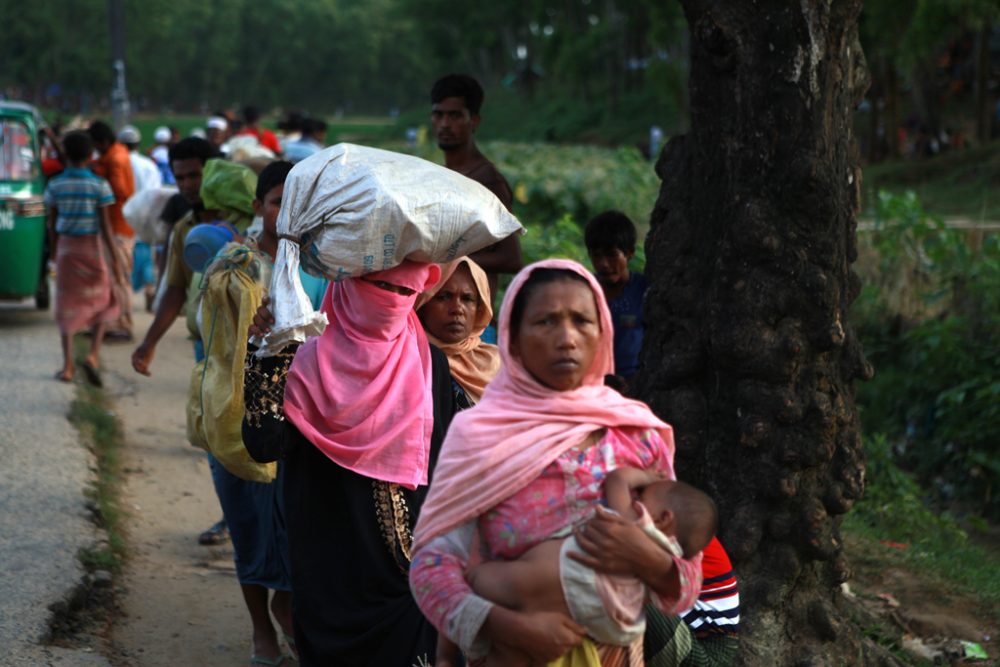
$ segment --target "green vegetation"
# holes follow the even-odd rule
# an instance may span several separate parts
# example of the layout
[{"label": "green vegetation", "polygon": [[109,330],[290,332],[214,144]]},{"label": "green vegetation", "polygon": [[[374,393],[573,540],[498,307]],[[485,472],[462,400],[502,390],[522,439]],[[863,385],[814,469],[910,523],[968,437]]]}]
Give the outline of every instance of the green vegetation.
[{"label": "green vegetation", "polygon": [[861,235],[861,259],[857,265],[865,286],[851,317],[876,372],[874,380],[857,386],[868,466],[866,494],[845,519],[844,529],[868,543],[871,552],[890,552],[926,576],[974,594],[1000,616],[1000,577],[995,554],[976,544],[969,534],[987,527],[982,517],[1000,517],[1000,453],[995,446],[1000,415],[1000,236],[947,228],[940,220],[928,214],[913,191],[898,196],[881,190],[875,199],[875,231]]},{"label": "green vegetation", "polygon": [[[594,121],[612,128],[609,140],[623,139],[636,115],[655,107],[661,126],[681,118],[686,96],[686,27],[680,5],[643,0],[627,3],[551,2],[500,0],[465,12],[442,0],[312,0],[300,4],[269,0],[147,0],[141,3],[125,2],[125,57],[129,93],[138,110],[185,112],[254,103],[266,110],[297,108],[324,115],[335,112],[389,114],[391,110],[426,109],[431,82],[450,71],[467,71],[480,78],[498,101],[494,111],[503,110],[506,92],[520,99],[519,107],[539,104],[548,110],[538,124],[527,114],[516,116],[517,124],[537,136],[578,139],[595,132]],[[76,113],[100,114],[113,81],[106,0],[57,0],[32,4],[0,0],[0,12],[6,18],[4,39],[0,46],[0,89],[30,101]]]},{"label": "green vegetation", "polygon": [[[992,61],[995,48],[991,35],[1000,18],[1000,5],[994,0],[867,0],[864,5],[859,24],[859,34],[871,80],[864,111],[859,116],[859,136],[862,140],[866,157],[872,162],[912,154],[924,155],[945,129],[954,138],[959,134],[980,146],[989,140],[992,132],[990,118],[996,81]],[[948,214],[927,200],[936,212]]]},{"label": "green vegetation", "polygon": [[887,190],[900,195],[912,190],[923,206],[941,216],[965,218],[972,221],[1000,221],[1000,196],[994,192],[1000,183],[1000,141],[983,146],[961,151],[955,151],[927,159],[890,162],[868,166],[864,171],[867,208],[866,215],[874,215],[878,190]]},{"label": "green vegetation", "polygon": [[[636,145],[645,142],[651,124],[672,135],[687,126],[690,34],[680,3],[637,0],[626,2],[499,0],[466,12],[443,0],[313,0],[293,4],[277,0],[149,0],[123,3],[126,76],[133,108],[148,114],[198,112],[253,103],[272,113],[303,108],[317,115],[366,114],[401,116],[402,127],[425,123],[430,83],[449,71],[469,72],[481,80],[488,91],[483,139]],[[990,66],[990,30],[1000,19],[997,0],[867,0],[859,20],[859,33],[873,83],[858,128],[872,160],[900,155],[898,127],[913,117],[933,135],[946,128],[984,141],[996,78]],[[49,0],[41,4],[0,0],[5,29],[0,48],[0,91],[67,114],[107,115],[113,76],[107,0]]]},{"label": "green vegetation", "polygon": [[[102,391],[87,384],[78,384],[77,395],[70,407],[69,418],[94,456],[97,464],[97,475],[86,493],[94,519],[107,534],[107,542],[82,551],[79,555],[81,562],[88,571],[103,570],[114,572],[120,571],[126,551],[123,529],[124,515],[119,503],[122,466],[121,458],[122,438],[119,422]],[[78,365],[86,353],[85,342],[78,338],[76,350]]]},{"label": "green vegetation", "polygon": [[865,287],[851,315],[876,374],[875,380],[858,385],[858,401],[866,433],[883,434],[898,447],[902,465],[915,473],[933,498],[942,502],[961,501],[994,518],[1000,516],[1000,455],[995,444],[1000,416],[1000,237],[947,228],[941,221],[927,214],[912,193],[900,197],[880,192],[875,226],[866,259],[859,267]]},{"label": "green vegetation", "polygon": [[[509,182],[514,192],[514,212],[525,225],[551,225],[567,215],[582,228],[588,219],[603,211],[614,208],[622,211],[634,221],[642,239],[648,229],[650,213],[658,195],[660,182],[653,169],[652,163],[644,159],[637,149],[625,147],[615,149],[592,146],[539,144],[492,141],[480,144],[483,152],[493,161]],[[426,140],[416,148],[409,148],[398,142],[382,142],[385,148],[409,152],[438,163],[443,161],[442,152]],[[582,234],[579,240],[582,248]]]},{"label": "green vegetation", "polygon": [[[530,97],[520,94],[515,88],[494,86],[487,89],[482,114],[482,122],[476,136],[485,141],[496,141],[592,144],[604,146],[647,147],[650,127],[657,125],[669,132],[676,132],[685,126],[686,121],[675,99],[657,95],[655,91],[644,89],[624,93],[613,106],[607,99],[584,103],[562,89]],[[423,106],[417,106],[398,116],[396,136],[402,136],[405,127],[427,125],[429,121],[429,98]]]},{"label": "green vegetation", "polygon": [[551,222],[566,214],[582,224],[599,212],[613,208],[621,210],[643,231],[648,228],[648,220],[659,190],[660,183],[651,165],[635,148],[608,149],[589,146],[552,146],[541,144],[522,144],[493,142],[484,149],[508,179],[515,191],[516,211],[521,218],[530,222]]},{"label": "green vegetation", "polygon": [[925,502],[924,489],[913,477],[899,468],[890,442],[882,434],[866,439],[865,448],[868,459],[868,484],[865,496],[846,517],[843,527],[847,531],[866,541],[874,552],[890,552],[928,577],[974,594],[1000,619],[1000,570],[996,566],[996,556],[972,541],[953,516],[947,513],[938,514],[930,510]]}]

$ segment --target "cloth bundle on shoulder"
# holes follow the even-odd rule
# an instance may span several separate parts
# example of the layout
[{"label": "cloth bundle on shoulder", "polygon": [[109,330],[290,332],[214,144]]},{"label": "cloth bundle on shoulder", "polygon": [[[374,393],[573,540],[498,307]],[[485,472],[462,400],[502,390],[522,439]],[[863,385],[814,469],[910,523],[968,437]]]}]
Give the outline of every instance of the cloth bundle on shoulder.
[{"label": "cloth bundle on shoulder", "polygon": [[126,220],[135,232],[138,239],[143,242],[152,245],[165,243],[169,229],[160,217],[167,202],[178,190],[176,186],[163,186],[156,188],[149,188],[139,192],[130,197],[125,203],[122,210]]},{"label": "cloth bundle on shoulder", "polygon": [[246,332],[261,301],[270,276],[270,262],[253,248],[232,242],[222,250],[216,260],[207,268],[203,281],[203,297],[200,304],[205,359],[197,363],[192,372],[187,410],[187,435],[191,443],[208,451],[231,473],[245,480],[267,483],[274,480],[276,473],[276,463],[258,463],[251,458],[242,440],[242,423],[244,415],[243,385],[244,367],[248,347]]},{"label": "cloth bundle on shoulder", "polygon": [[324,315],[314,312],[297,276],[300,263],[307,273],[335,281],[396,267],[406,259],[421,262],[445,263],[485,248],[524,228],[504,207],[494,194],[478,183],[443,167],[413,156],[349,144],[337,144],[298,163],[287,176],[277,228],[280,240],[271,287],[271,304],[276,323],[257,354],[267,356],[277,353],[285,344],[322,333],[327,321]]}]

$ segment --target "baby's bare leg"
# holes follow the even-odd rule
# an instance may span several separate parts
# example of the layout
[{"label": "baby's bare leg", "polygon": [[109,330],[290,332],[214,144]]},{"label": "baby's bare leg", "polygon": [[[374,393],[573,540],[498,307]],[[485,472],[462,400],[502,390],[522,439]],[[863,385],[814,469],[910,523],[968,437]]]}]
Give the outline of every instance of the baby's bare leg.
[{"label": "baby's bare leg", "polygon": [[569,615],[562,589],[559,571],[559,563],[562,540],[547,540],[529,550],[516,561],[493,561],[484,563],[472,569],[467,576],[470,585],[476,594],[486,599],[514,610],[560,612]]}]

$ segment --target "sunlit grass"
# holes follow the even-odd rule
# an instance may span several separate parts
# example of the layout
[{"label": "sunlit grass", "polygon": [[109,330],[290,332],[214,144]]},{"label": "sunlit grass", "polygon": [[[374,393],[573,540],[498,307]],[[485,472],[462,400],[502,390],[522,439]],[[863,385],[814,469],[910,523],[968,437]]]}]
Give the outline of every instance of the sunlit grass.
[{"label": "sunlit grass", "polygon": [[[97,470],[96,475],[86,492],[96,524],[107,533],[107,542],[82,550],[78,557],[88,570],[104,569],[114,572],[120,571],[126,552],[126,546],[123,531],[124,514],[120,504],[122,464],[122,434],[118,418],[110,409],[109,403],[102,390],[85,383],[77,384],[77,394],[70,407],[69,418],[80,434],[82,440],[94,456]],[[78,338],[75,342],[78,366],[86,354],[88,343],[85,339]]]}]

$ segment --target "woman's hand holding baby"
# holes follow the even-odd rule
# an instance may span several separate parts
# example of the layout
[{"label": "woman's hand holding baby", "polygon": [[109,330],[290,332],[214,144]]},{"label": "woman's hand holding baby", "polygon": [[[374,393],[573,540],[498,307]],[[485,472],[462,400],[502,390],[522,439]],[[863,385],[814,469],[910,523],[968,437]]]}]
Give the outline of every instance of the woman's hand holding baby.
[{"label": "woman's hand holding baby", "polygon": [[569,552],[570,557],[599,572],[606,574],[629,575],[637,577],[659,594],[665,596],[677,596],[679,586],[672,559],[633,521],[598,507],[594,517],[575,531],[576,539],[584,554]]},{"label": "woman's hand holding baby", "polygon": [[510,610],[496,605],[491,611],[484,628],[493,643],[503,645],[504,653],[508,652],[521,653],[528,657],[531,663],[548,663],[564,655],[581,643],[586,634],[586,630],[563,613],[540,611],[523,612]]}]

